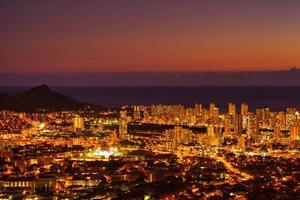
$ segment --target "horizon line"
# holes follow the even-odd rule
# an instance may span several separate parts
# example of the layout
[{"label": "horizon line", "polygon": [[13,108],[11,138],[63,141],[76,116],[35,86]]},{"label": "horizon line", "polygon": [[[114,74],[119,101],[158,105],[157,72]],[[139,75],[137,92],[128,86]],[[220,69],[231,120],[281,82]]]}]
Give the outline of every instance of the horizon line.
[{"label": "horizon line", "polygon": [[300,70],[300,66],[293,66],[295,67],[291,67],[288,69],[278,69],[270,70],[266,69],[258,70],[204,70],[191,70],[187,71],[175,70],[164,70],[160,71],[156,70],[144,71],[117,71],[75,71],[69,72],[65,71],[61,72],[42,72],[44,71],[36,72],[0,72],[1,75],[20,74],[70,74],[76,74],[83,73],[87,74],[91,73],[104,74],[121,74],[140,73],[241,73],[248,72],[252,73],[259,72],[287,72],[295,70]]}]

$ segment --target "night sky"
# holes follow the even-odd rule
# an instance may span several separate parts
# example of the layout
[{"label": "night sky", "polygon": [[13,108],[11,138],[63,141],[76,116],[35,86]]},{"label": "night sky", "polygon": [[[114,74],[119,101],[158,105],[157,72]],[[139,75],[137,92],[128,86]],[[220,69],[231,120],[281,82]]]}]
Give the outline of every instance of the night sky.
[{"label": "night sky", "polygon": [[295,0],[221,0],[151,0],[147,1],[141,0],[50,0],[46,1],[35,0],[0,0],[0,73],[57,73],[80,72],[126,72],[169,71],[225,71],[280,70],[300,65],[300,0]]}]

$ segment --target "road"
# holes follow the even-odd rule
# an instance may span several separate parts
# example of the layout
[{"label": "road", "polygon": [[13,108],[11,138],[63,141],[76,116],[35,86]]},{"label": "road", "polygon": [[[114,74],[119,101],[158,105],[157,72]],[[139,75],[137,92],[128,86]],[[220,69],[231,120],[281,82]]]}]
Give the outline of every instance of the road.
[{"label": "road", "polygon": [[241,181],[243,181],[253,179],[253,176],[247,173],[241,171],[237,168],[235,167],[223,157],[222,156],[214,155],[213,158],[219,162],[223,163],[226,168],[230,171],[242,178]]}]

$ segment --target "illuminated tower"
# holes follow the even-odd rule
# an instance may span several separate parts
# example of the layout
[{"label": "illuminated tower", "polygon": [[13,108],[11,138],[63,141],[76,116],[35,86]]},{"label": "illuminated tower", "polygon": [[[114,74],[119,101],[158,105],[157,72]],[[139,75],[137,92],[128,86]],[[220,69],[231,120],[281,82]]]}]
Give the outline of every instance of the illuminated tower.
[{"label": "illuminated tower", "polygon": [[166,146],[167,149],[175,149],[179,146],[178,145],[182,144],[186,145],[192,142],[192,131],[188,129],[185,129],[180,126],[175,126],[174,129],[171,129],[165,130]]},{"label": "illuminated tower", "polygon": [[216,135],[215,128],[214,126],[208,126],[207,129],[207,137],[208,141],[207,141],[209,145],[217,146],[219,143],[219,141],[220,137]]},{"label": "illuminated tower", "polygon": [[119,139],[122,140],[126,140],[130,139],[128,137],[127,127],[128,121],[127,111],[122,111],[120,112],[119,125]]},{"label": "illuminated tower", "polygon": [[262,123],[262,125],[268,125],[268,124],[270,117],[270,109],[266,107],[264,108],[262,108],[256,109],[256,113],[258,121]]},{"label": "illuminated tower", "polygon": [[175,140],[180,144],[190,144],[188,143],[192,142],[192,131],[188,129],[185,129],[180,126],[176,126],[175,128],[174,126],[174,130]]},{"label": "illuminated tower", "polygon": [[207,129],[207,135],[210,137],[215,137],[215,131],[213,126],[208,126]]},{"label": "illuminated tower", "polygon": [[286,123],[286,117],[285,112],[279,112],[277,116],[278,122],[280,125],[285,125]]},{"label": "illuminated tower", "polygon": [[296,116],[297,111],[296,108],[287,108],[286,117],[286,123],[288,126],[292,126],[295,122],[297,119],[297,114]]},{"label": "illuminated tower", "polygon": [[246,136],[244,135],[240,135],[238,138],[238,146],[240,149],[240,150],[244,151],[246,146]]},{"label": "illuminated tower", "polygon": [[256,140],[257,136],[260,136],[260,124],[258,118],[256,117],[253,124],[253,136]]},{"label": "illuminated tower", "polygon": [[77,116],[73,119],[73,126],[74,130],[84,130],[85,128],[85,122],[84,118]]},{"label": "illuminated tower", "polygon": [[291,127],[290,130],[290,137],[291,141],[294,141],[298,139],[299,129],[300,128],[296,125],[295,125]]},{"label": "illuminated tower", "polygon": [[209,112],[210,118],[211,118],[213,123],[215,123],[217,118],[218,118],[219,114],[219,110],[216,106],[215,104],[211,103],[209,105]]},{"label": "illuminated tower", "polygon": [[274,131],[274,138],[277,142],[278,141],[281,139],[281,130],[279,125],[276,125]]},{"label": "illuminated tower", "polygon": [[241,114],[243,115],[247,115],[249,112],[249,108],[248,104],[242,103],[241,106]]},{"label": "illuminated tower", "polygon": [[210,103],[209,106],[209,111],[210,117],[214,116],[216,105],[214,103]]},{"label": "illuminated tower", "polygon": [[141,107],[139,106],[133,106],[133,119],[136,120],[141,120]]},{"label": "illuminated tower", "polygon": [[229,103],[228,106],[228,113],[231,115],[235,115],[236,113],[236,105],[233,103]]},{"label": "illuminated tower", "polygon": [[234,116],[234,137],[236,138],[243,133],[243,120],[242,115],[238,114]]},{"label": "illuminated tower", "polygon": [[202,110],[202,104],[195,104],[195,109],[197,113],[197,114],[201,114]]},{"label": "illuminated tower", "polygon": [[223,136],[226,137],[230,135],[231,131],[231,129],[228,123],[228,121],[225,121],[224,125],[224,129]]}]

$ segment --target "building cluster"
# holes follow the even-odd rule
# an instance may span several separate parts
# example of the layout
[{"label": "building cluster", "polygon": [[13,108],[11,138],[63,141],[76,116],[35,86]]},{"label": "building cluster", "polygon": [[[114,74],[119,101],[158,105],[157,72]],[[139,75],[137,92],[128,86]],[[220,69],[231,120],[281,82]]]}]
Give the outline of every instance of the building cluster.
[{"label": "building cluster", "polygon": [[299,170],[300,165],[299,112],[294,108],[289,108],[283,112],[274,112],[267,108],[258,108],[252,113],[246,103],[238,107],[233,103],[229,103],[227,111],[222,111],[212,102],[207,108],[200,104],[190,107],[174,105],[127,106],[120,109],[99,111],[87,110],[54,112],[22,113],[7,111],[0,111],[1,142],[0,147],[0,199],[28,199],[42,198],[63,199],[71,199],[75,197],[79,199],[208,199],[264,199],[266,194],[271,195],[273,199],[287,199],[299,196],[300,181]]},{"label": "building cluster", "polygon": [[[300,121],[299,112],[294,108],[287,108],[286,112],[272,112],[268,107],[255,109],[255,112],[250,112],[247,104],[242,103],[239,110],[234,103],[228,103],[228,110],[222,113],[215,104],[211,103],[206,110],[201,104],[197,104],[192,108],[181,105],[162,105],[140,106],[133,106],[132,110],[132,114],[129,118],[123,117],[119,119],[122,124],[130,123],[168,125],[172,125],[176,128],[165,131],[165,138],[175,144],[168,146],[173,146],[179,143],[185,144],[190,143],[200,143],[216,145],[218,146],[228,139],[234,140],[241,148],[245,148],[245,142],[258,143],[278,142],[287,144],[299,140]],[[196,127],[201,127],[206,129],[205,133],[197,134],[197,131],[192,132],[188,131]]]}]

